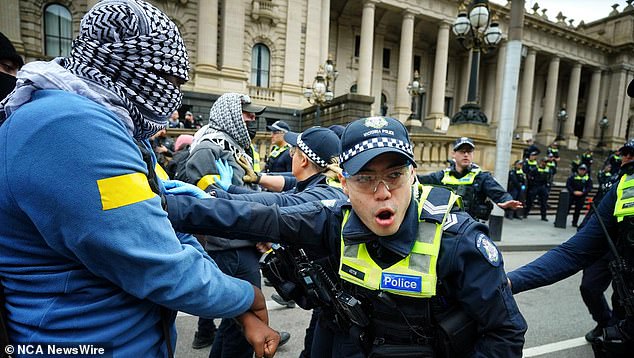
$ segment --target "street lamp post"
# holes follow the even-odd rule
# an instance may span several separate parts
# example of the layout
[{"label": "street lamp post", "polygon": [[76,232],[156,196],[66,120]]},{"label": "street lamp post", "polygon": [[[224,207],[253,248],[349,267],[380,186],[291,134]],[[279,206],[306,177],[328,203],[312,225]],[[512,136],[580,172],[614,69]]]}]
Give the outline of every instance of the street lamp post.
[{"label": "street lamp post", "polygon": [[326,103],[331,101],[334,97],[333,87],[338,74],[333,61],[329,58],[324,65],[320,65],[319,69],[311,86],[304,89],[304,95],[308,102],[316,106],[316,125],[321,125],[320,116],[321,106]]},{"label": "street lamp post", "polygon": [[499,43],[502,37],[502,33],[500,29],[498,21],[495,17],[491,17],[487,0],[473,0],[468,11],[464,3],[459,6],[459,12],[452,29],[461,45],[466,49],[472,51],[472,57],[468,91],[467,103],[462,106],[460,111],[454,115],[451,121],[452,123],[471,122],[487,123],[487,117],[480,109],[478,102],[477,95],[478,77],[480,57],[480,52],[485,53],[489,50],[494,49]]},{"label": "street lamp post", "polygon": [[556,140],[562,140],[563,138],[563,132],[564,122],[567,120],[568,116],[567,112],[566,112],[565,108],[561,108],[557,115],[558,120],[559,124]]},{"label": "street lamp post", "polygon": [[603,147],[605,146],[604,139],[604,135],[605,131],[609,125],[609,121],[605,114],[599,122],[600,130],[600,140],[598,144],[597,143],[597,147]]},{"label": "street lamp post", "polygon": [[408,92],[412,98],[411,107],[412,115],[411,113],[410,119],[420,119],[420,99],[424,89],[420,81],[419,72],[415,69],[412,82],[408,84],[407,88]]}]

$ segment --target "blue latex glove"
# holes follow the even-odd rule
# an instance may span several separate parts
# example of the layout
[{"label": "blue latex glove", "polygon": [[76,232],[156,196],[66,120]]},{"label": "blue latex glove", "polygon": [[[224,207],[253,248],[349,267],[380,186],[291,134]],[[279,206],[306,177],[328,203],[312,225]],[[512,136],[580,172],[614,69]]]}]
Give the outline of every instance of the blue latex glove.
[{"label": "blue latex glove", "polygon": [[180,181],[176,180],[164,180],[163,183],[166,190],[166,194],[171,195],[186,195],[191,196],[202,199],[211,198],[211,195],[194,185]]},{"label": "blue latex glove", "polygon": [[216,180],[215,184],[221,187],[224,191],[228,191],[229,187],[232,185],[233,171],[233,166],[229,165],[227,161],[223,159],[216,159],[215,164],[218,171],[219,177],[220,178]]}]

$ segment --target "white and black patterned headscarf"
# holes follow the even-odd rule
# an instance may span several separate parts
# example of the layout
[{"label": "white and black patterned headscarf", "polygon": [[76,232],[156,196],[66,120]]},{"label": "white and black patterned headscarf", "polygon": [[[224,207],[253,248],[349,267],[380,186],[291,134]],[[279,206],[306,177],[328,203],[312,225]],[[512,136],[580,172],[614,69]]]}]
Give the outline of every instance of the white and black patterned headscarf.
[{"label": "white and black patterned headscarf", "polygon": [[251,142],[246,125],[243,120],[242,113],[242,103],[251,103],[250,96],[237,93],[225,93],[216,100],[210,110],[209,128],[218,130],[226,133],[241,146],[245,150],[250,147]]},{"label": "white and black patterned headscarf", "polygon": [[177,87],[165,79],[166,75],[174,76],[184,81],[188,81],[189,61],[185,46],[177,27],[168,17],[155,7],[141,0],[103,0],[95,5],[82,19],[78,37],[74,40],[70,55],[63,63],[64,67],[79,77],[96,83],[112,91],[120,97],[129,113],[134,126],[133,136],[137,139],[147,139],[167,125],[167,118],[180,106],[182,94]]}]

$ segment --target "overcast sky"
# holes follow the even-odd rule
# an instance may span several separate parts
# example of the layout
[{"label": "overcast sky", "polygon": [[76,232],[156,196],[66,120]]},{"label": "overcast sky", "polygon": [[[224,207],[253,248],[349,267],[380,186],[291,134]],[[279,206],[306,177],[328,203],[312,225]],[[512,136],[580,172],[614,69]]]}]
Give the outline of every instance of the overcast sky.
[{"label": "overcast sky", "polygon": [[[534,3],[538,3],[539,7],[538,14],[545,7],[547,10],[546,14],[551,21],[555,21],[557,15],[560,11],[567,17],[566,22],[570,19],[574,19],[574,25],[578,25],[581,20],[588,23],[601,18],[607,17],[612,10],[612,4],[619,4],[618,11],[622,11],[627,5],[625,0],[525,0],[525,6],[531,14]],[[489,0],[492,2],[500,4],[506,4],[507,0]]]}]

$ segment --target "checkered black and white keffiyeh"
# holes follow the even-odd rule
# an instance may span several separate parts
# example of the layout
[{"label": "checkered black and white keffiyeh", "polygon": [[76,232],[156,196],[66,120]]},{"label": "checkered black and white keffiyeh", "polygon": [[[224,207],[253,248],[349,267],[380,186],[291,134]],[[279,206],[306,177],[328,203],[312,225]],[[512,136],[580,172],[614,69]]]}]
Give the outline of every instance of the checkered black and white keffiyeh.
[{"label": "checkered black and white keffiyeh", "polygon": [[64,62],[63,66],[78,77],[97,83],[115,93],[123,102],[124,106],[129,112],[134,128],[133,136],[137,139],[144,139],[148,138],[166,126],[168,117],[180,106],[182,94],[177,87],[165,79],[165,75],[171,75],[184,81],[188,81],[189,62],[187,52],[181,36],[176,26],[168,17],[155,7],[141,0],[103,0],[95,5],[82,19],[78,37],[74,40],[70,55]]},{"label": "checkered black and white keffiyeh", "polygon": [[250,96],[237,93],[225,93],[216,100],[210,110],[209,127],[210,131],[214,129],[226,133],[245,150],[249,149],[251,142],[246,125],[243,120],[242,113],[242,103],[251,103]]}]

